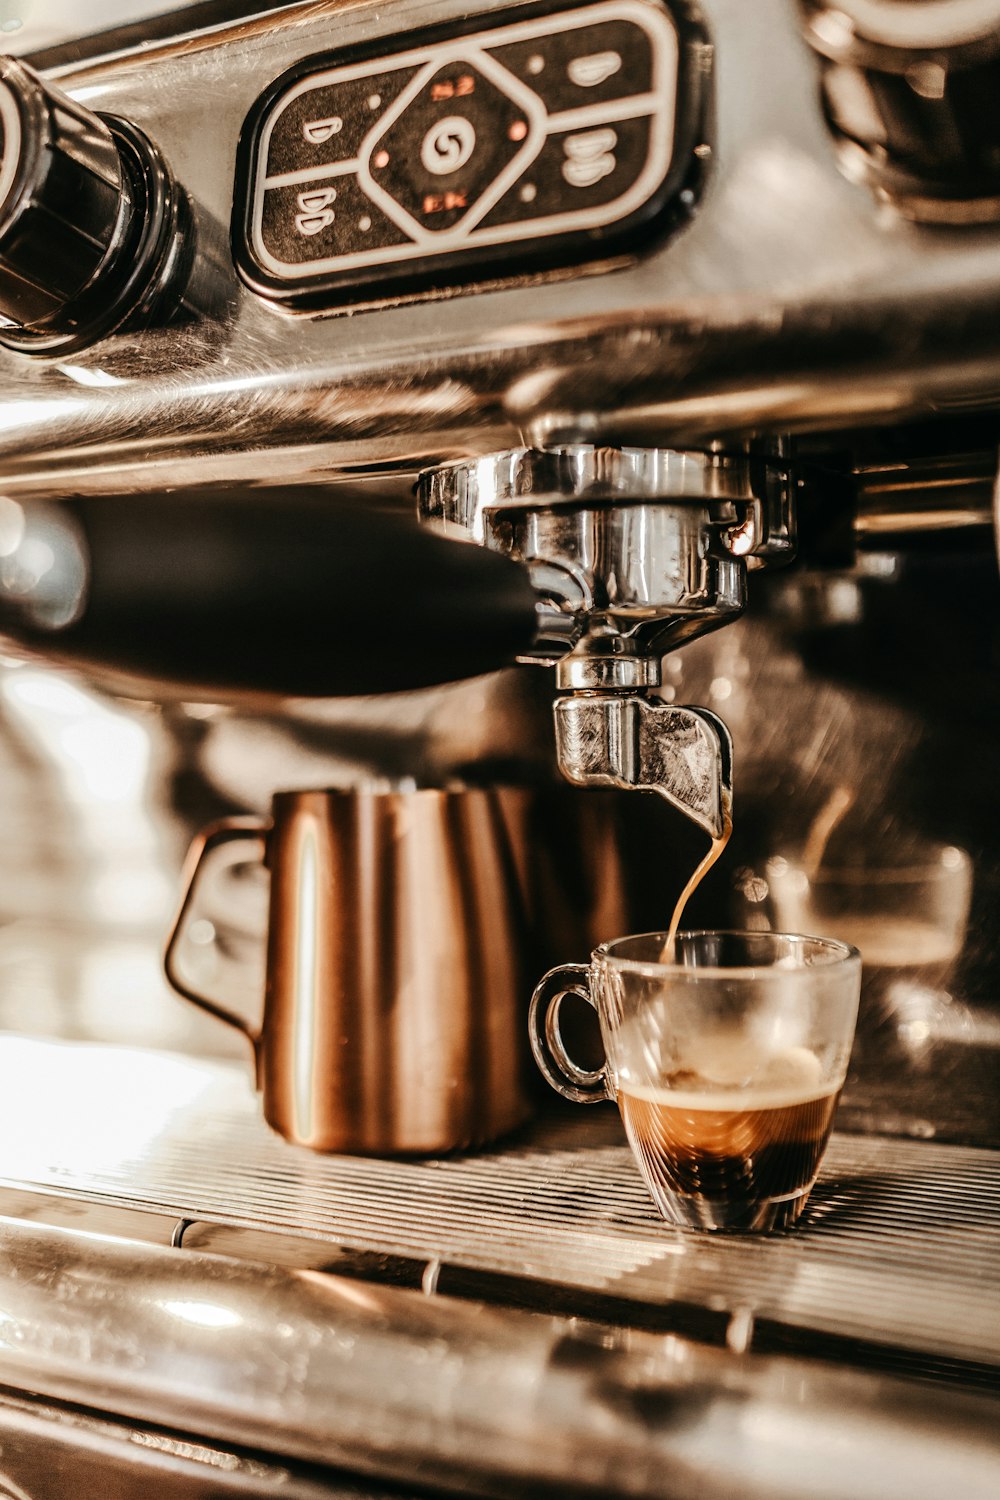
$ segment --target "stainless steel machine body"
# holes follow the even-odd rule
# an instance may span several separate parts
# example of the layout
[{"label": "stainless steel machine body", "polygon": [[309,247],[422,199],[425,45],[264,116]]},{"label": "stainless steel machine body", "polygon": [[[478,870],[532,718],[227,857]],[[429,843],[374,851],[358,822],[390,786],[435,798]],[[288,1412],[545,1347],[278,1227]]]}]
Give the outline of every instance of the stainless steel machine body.
[{"label": "stainless steel machine body", "polygon": [[[809,0],[614,0],[589,8],[410,0],[144,7],[89,37],[78,17],[42,45],[27,25],[0,38],[104,126],[86,146],[55,111],[48,144],[127,199],[93,188],[89,284],[64,280],[40,302],[0,303],[0,493],[12,506],[206,486],[328,485],[340,505],[408,510],[520,561],[540,598],[533,667],[401,697],[218,706],[135,682],[67,677],[12,649],[1,663],[0,1019],[9,1089],[0,1206],[5,1216],[0,1491],[54,1500],[90,1481],[170,1494],[543,1493],[936,1497],[953,1481],[971,1495],[995,1493],[1000,1053],[1000,855],[995,836],[998,586],[992,532],[1000,376],[995,57],[1000,20],[991,1]],[[662,1229],[646,1210],[613,1126],[554,1120],[482,1157],[407,1164],[315,1159],[265,1133],[225,1038],[164,993],[157,963],[188,835],[209,816],[266,808],[274,788],[512,780],[553,788],[548,849],[589,848],[560,934],[621,918],[619,876],[630,881],[629,922],[658,928],[728,799],[730,733],[735,757],[733,845],[692,906],[693,920],[762,926],[819,901],[818,865],[908,872],[882,924],[931,917],[948,939],[933,953],[898,946],[877,971],[827,1170],[799,1239],[718,1247]],[[47,272],[3,235],[34,199],[9,166],[25,80],[11,69],[0,82],[0,282]],[[669,800],[623,796],[613,860],[598,843],[585,784],[665,790]],[[408,107],[411,155],[437,183],[406,208],[390,173]],[[488,133],[495,177],[478,200],[450,174]],[[646,161],[613,214],[598,196],[644,128]],[[626,36],[653,57],[655,87],[616,95]],[[384,235],[378,251],[323,252],[339,214]],[[372,127],[358,156],[336,155],[354,127],[330,91],[352,88]],[[270,161],[283,110],[310,156]],[[581,98],[545,94],[555,57]],[[586,45],[558,53],[580,14]],[[463,109],[490,99],[497,130]],[[274,254],[276,222],[299,258]]]},{"label": "stainless steel machine body", "polygon": [[[523,276],[461,295],[414,296],[344,316],[285,318],[229,276],[230,307],[207,325],[147,332],[70,360],[70,370],[4,358],[5,410],[2,451],[6,492],[65,493],[82,488],[142,489],[159,467],[171,482],[287,476],[291,460],[302,475],[411,473],[445,459],[567,439],[693,448],[723,438],[901,420],[990,402],[996,382],[994,230],[988,224],[945,235],[886,214],[883,202],[845,180],[820,107],[818,66],[790,0],[710,0],[699,11],[709,38],[695,58],[703,104],[702,173],[688,220],[651,252],[616,259],[608,274]],[[144,38],[107,58],[100,44],[54,48],[40,60],[90,108],[131,119],[153,137],[204,217],[226,230],[231,216],[236,146],[249,110],[269,83],[304,57],[378,42],[465,16],[465,6],[400,0],[388,11],[357,3],[287,6],[244,21],[160,41]]]}]

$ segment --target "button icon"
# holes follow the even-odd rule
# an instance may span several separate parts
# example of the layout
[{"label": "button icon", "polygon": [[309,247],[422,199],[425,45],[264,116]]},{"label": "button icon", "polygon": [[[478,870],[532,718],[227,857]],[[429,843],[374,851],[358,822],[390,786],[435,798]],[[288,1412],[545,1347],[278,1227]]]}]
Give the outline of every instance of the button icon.
[{"label": "button icon", "polygon": [[331,188],[307,190],[298,194],[296,202],[300,211],[295,217],[295,226],[300,235],[311,236],[319,233],[335,221],[335,212],[331,206],[337,196],[336,188]]},{"label": "button icon", "polygon": [[343,127],[343,119],[337,115],[305,122],[302,127],[302,135],[305,141],[314,145],[323,144],[341,131]]},{"label": "button icon", "polygon": [[569,185],[578,188],[592,187],[614,171],[617,166],[617,159],[613,153],[618,141],[616,132],[610,128],[602,128],[566,137],[564,144],[565,159],[562,165],[562,176]]},{"label": "button icon", "polygon": [[476,146],[476,131],[470,120],[461,116],[450,116],[435,123],[427,132],[420,147],[420,158],[425,169],[435,175],[447,175],[459,169],[469,161]]},{"label": "button icon", "polygon": [[581,56],[571,60],[567,66],[567,74],[571,82],[579,87],[588,88],[597,87],[619,72],[622,66],[622,58],[618,52],[610,50]]},{"label": "button icon", "polygon": [[297,203],[300,210],[307,213],[319,212],[331,205],[337,199],[337,190],[334,186],[325,188],[303,191],[297,195]]}]

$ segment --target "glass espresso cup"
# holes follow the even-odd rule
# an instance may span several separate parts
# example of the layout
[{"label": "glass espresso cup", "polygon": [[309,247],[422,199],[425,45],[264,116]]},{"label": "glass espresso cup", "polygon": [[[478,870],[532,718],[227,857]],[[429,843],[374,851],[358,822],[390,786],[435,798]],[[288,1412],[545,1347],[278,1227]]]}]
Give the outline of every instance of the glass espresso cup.
[{"label": "glass espresso cup", "polygon": [[[856,950],[838,941],[787,934],[719,931],[680,933],[667,956],[665,933],[624,937],[597,947],[588,965],[568,964],[546,973],[533,994],[529,1021],[532,1050],[541,1071],[555,1089],[576,1102],[616,1101],[638,1165],[659,1211],[671,1223],[711,1230],[766,1231],[794,1224],[805,1205],[827,1143],[850,1055],[860,994],[861,958]],[[572,993],[597,1011],[605,1054],[603,1066],[588,1070],[569,1057],[560,1027],[560,1005]]]}]

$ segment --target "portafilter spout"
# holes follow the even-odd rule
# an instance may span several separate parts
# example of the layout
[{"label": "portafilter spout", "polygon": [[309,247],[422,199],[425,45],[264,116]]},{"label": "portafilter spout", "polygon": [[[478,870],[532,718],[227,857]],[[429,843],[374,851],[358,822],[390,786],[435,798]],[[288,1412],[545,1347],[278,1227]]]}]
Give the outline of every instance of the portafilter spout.
[{"label": "portafilter spout", "polygon": [[732,749],[728,730],[718,717],[702,708],[673,706],[656,698],[663,654],[738,617],[744,606],[747,567],[790,557],[793,549],[789,471],[782,443],[732,453],[569,445],[545,449],[520,449],[436,468],[423,474],[417,487],[420,518],[445,534],[474,541],[525,564],[539,598],[536,641],[519,659],[556,666],[555,728],[558,764],[570,782],[655,790],[713,837],[721,837],[730,798]]},{"label": "portafilter spout", "polygon": [[612,785],[620,788],[656,791],[714,839],[722,838],[732,799],[732,741],[726,724],[709,710],[670,705],[635,694],[607,695],[574,694],[556,699],[554,707],[557,756],[563,775],[576,785]]}]

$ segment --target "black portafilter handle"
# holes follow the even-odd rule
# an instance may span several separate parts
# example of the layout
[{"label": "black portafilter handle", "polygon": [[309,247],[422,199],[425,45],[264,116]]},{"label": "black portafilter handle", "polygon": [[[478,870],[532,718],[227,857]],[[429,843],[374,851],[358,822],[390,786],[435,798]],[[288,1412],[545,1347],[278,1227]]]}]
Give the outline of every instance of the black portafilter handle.
[{"label": "black portafilter handle", "polygon": [[63,663],[140,678],[217,701],[245,695],[339,696],[415,689],[497,670],[529,648],[535,635],[535,595],[524,567],[501,556],[428,533],[407,515],[377,507],[364,497],[347,504],[332,492],[310,487],[233,492],[210,489],[125,497],[86,497],[54,503],[0,499],[0,635]]}]

